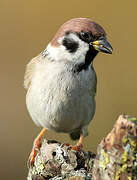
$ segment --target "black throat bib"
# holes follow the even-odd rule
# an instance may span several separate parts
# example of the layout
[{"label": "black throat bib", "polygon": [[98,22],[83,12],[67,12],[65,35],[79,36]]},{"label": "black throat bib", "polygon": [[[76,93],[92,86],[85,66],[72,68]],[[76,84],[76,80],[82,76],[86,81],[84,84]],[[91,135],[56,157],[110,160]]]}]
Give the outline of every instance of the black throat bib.
[{"label": "black throat bib", "polygon": [[85,61],[83,62],[81,62],[75,65],[74,72],[77,72],[78,73],[82,71],[83,70],[87,70],[90,65],[91,64],[98,53],[98,51],[93,48],[94,47],[89,46],[89,51],[88,49],[87,53],[85,57]]}]

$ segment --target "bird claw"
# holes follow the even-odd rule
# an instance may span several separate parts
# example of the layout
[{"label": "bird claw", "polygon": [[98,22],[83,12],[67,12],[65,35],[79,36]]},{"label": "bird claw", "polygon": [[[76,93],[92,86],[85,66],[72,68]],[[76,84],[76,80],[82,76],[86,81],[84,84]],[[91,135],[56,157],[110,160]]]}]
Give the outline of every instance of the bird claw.
[{"label": "bird claw", "polygon": [[69,146],[67,147],[72,146],[68,143],[64,143],[63,146]]},{"label": "bird claw", "polygon": [[83,147],[82,143],[81,145],[72,145],[70,146],[70,150],[80,151]]},{"label": "bird claw", "polygon": [[33,144],[33,147],[31,152],[27,163],[28,165],[28,167],[33,167],[34,165],[35,158],[38,150],[40,150],[41,146],[41,141],[39,140],[35,140]]},{"label": "bird claw", "polygon": [[31,152],[27,163],[28,167],[33,167],[34,165],[34,163],[36,155],[37,150],[36,149],[32,149],[32,152]]},{"label": "bird claw", "polygon": [[68,146],[68,149],[71,150],[80,151],[83,147],[83,145],[82,144],[76,145],[71,145],[68,143],[67,143],[63,145]]}]

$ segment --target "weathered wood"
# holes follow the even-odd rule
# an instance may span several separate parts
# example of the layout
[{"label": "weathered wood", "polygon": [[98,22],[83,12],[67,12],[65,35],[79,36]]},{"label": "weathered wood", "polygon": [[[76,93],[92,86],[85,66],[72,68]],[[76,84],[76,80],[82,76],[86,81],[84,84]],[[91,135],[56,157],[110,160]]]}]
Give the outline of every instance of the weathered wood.
[{"label": "weathered wood", "polygon": [[133,118],[129,116],[121,115],[116,122],[112,131],[108,134],[106,138],[104,138],[98,146],[97,153],[97,155],[94,161],[94,165],[92,171],[92,175],[94,180],[114,180],[112,179],[119,180],[137,180],[137,122],[136,118]]},{"label": "weathered wood", "polygon": [[41,148],[37,153],[34,164],[34,166],[29,168],[29,171],[27,179],[30,180],[46,180],[44,179],[60,180],[62,179],[67,180],[114,180],[112,179],[119,180],[137,180],[137,122],[136,118],[133,118],[129,116],[121,115],[116,122],[112,131],[108,134],[106,138],[104,138],[98,146],[97,151],[97,155],[91,152],[86,152],[82,150],[78,151],[71,150],[68,146],[55,141],[49,141],[43,140]]}]

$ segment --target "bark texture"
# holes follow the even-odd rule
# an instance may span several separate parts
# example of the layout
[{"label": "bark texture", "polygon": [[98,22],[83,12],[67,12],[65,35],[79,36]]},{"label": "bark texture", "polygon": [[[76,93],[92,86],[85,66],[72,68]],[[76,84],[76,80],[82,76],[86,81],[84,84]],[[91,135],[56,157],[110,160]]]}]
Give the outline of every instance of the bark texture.
[{"label": "bark texture", "polygon": [[55,141],[49,141],[43,140],[40,150],[38,150],[33,167],[29,167],[29,171],[28,175],[27,180],[44,180],[48,179],[55,180],[115,180],[137,180],[137,119],[126,115],[121,115],[116,122],[112,131],[108,134],[106,138],[104,138],[98,146],[96,155],[91,152],[86,152],[83,150],[77,151],[71,150],[69,146]]}]

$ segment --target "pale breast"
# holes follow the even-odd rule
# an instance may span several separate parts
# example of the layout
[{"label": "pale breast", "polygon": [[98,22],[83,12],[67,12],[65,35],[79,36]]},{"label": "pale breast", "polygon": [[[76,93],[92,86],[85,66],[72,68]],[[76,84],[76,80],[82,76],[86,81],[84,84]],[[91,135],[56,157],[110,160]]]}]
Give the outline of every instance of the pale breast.
[{"label": "pale breast", "polygon": [[30,114],[32,118],[35,123],[44,127],[50,130],[61,132],[70,132],[80,128],[88,124],[92,118],[94,114],[95,110],[95,101],[94,101],[96,82],[96,77],[95,72],[91,68],[85,72],[84,71],[78,74],[71,71],[71,64],[67,64],[63,62],[58,63],[52,62],[46,62],[38,63],[34,74],[32,80],[30,88],[28,90],[26,101],[27,107]]}]

